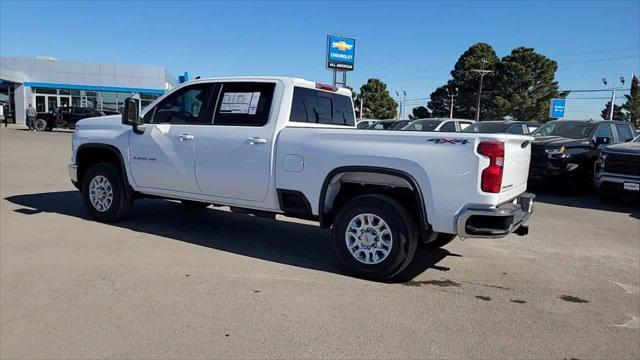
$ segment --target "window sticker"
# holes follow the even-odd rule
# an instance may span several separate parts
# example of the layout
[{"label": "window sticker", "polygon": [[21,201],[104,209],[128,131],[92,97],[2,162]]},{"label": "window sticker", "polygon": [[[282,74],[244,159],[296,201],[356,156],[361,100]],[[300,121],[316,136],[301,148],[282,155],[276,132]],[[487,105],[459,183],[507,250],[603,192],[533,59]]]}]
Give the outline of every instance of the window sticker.
[{"label": "window sticker", "polygon": [[261,92],[230,92],[224,94],[220,108],[220,113],[237,114],[244,114],[255,115]]}]

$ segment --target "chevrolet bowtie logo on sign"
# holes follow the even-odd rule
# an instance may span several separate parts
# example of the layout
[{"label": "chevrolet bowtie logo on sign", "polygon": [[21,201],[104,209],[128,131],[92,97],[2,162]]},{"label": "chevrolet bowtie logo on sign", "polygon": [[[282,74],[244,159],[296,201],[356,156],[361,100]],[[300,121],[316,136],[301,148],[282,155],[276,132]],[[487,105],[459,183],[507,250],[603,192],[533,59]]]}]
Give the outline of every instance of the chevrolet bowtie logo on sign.
[{"label": "chevrolet bowtie logo on sign", "polygon": [[327,67],[343,71],[350,71],[354,69],[355,46],[355,39],[338,35],[328,35],[327,40]]},{"label": "chevrolet bowtie logo on sign", "polygon": [[350,49],[354,46],[352,44],[348,44],[344,41],[341,41],[337,42],[333,42],[331,46],[333,47],[331,48],[336,48],[340,50],[341,51],[352,50]]}]

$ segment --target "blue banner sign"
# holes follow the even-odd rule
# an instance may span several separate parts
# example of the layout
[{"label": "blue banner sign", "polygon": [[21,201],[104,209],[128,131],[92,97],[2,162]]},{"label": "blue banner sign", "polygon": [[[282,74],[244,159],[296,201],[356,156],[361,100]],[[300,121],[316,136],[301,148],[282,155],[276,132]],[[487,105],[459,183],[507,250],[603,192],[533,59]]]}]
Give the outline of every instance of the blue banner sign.
[{"label": "blue banner sign", "polygon": [[550,117],[553,118],[560,118],[564,117],[565,113],[565,104],[566,100],[564,99],[551,99],[550,108]]},{"label": "blue banner sign", "polygon": [[338,35],[327,35],[327,67],[343,71],[350,71],[354,69],[355,47],[355,40],[356,39]]}]

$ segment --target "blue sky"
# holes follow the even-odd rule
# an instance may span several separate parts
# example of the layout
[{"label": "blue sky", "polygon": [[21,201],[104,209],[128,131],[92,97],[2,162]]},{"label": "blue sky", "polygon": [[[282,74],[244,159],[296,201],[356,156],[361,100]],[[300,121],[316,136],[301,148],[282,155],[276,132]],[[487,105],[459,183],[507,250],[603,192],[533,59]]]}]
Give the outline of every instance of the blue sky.
[{"label": "blue sky", "polygon": [[[396,2],[274,2],[100,1],[89,2],[19,1],[0,0],[0,53],[4,56],[27,56],[48,55],[62,59],[166,66],[176,76],[187,70],[192,75],[212,76],[231,75],[277,75],[298,76],[322,82],[331,82],[331,74],[324,66],[327,33],[350,34],[357,39],[356,70],[348,75],[348,84],[357,88],[371,76],[386,81],[391,91],[406,90],[408,99],[425,98],[449,78],[449,72],[462,52],[476,42],[486,42],[492,45],[500,58],[519,46],[531,47],[560,63],[557,78],[562,89],[602,89],[601,77],[612,81],[622,75],[629,80],[632,72],[640,73],[640,1],[594,1]],[[567,102],[567,118],[598,118],[606,99],[576,99]],[[574,93],[573,98],[608,97],[610,93]],[[408,101],[407,107],[418,105],[420,101]]]}]

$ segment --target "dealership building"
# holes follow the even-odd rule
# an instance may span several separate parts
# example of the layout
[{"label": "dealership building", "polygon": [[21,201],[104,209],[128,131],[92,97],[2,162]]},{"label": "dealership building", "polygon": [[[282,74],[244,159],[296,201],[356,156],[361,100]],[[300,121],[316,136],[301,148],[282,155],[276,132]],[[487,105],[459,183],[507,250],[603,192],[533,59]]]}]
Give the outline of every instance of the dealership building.
[{"label": "dealership building", "polygon": [[[5,112],[15,110],[15,122],[19,124],[25,123],[25,111],[30,103],[39,112],[49,112],[59,107],[72,106],[87,107],[102,110],[120,111],[125,99],[135,93],[140,94],[142,108],[177,85],[179,81],[163,67],[157,66],[131,65],[104,63],[93,63],[74,61],[64,61],[49,57],[24,58],[14,57],[0,57],[0,103],[4,106]],[[188,80],[188,73],[180,77],[180,82]]]}]

